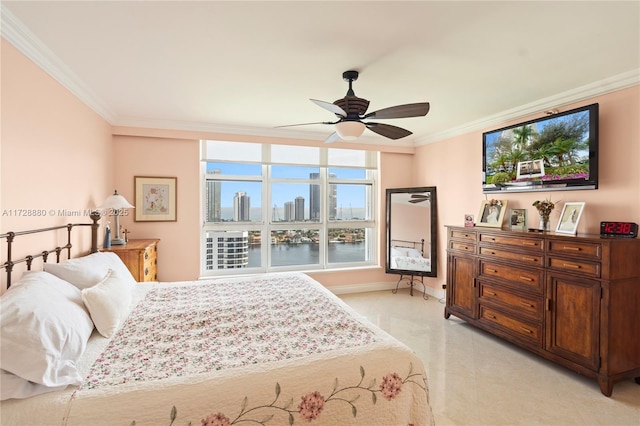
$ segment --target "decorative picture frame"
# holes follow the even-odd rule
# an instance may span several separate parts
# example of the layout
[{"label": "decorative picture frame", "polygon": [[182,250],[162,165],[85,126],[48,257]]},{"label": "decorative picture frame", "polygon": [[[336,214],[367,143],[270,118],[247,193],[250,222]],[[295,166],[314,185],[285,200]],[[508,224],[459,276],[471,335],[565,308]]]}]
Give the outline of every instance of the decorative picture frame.
[{"label": "decorative picture frame", "polygon": [[467,227],[473,227],[475,226],[473,213],[471,214],[466,213],[464,219],[464,226]]},{"label": "decorative picture frame", "polygon": [[556,233],[571,234],[575,235],[577,232],[577,228],[586,202],[566,202],[564,205],[555,231]]},{"label": "decorative picture frame", "polygon": [[135,176],[134,179],[135,222],[168,222],[177,221],[177,177],[159,177]]},{"label": "decorative picture frame", "polygon": [[511,230],[527,230],[527,209],[510,209],[509,214],[509,225]]},{"label": "decorative picture frame", "polygon": [[481,205],[476,226],[492,227],[501,228],[502,226],[503,220],[506,213],[508,201],[492,199],[490,200],[483,200]]}]

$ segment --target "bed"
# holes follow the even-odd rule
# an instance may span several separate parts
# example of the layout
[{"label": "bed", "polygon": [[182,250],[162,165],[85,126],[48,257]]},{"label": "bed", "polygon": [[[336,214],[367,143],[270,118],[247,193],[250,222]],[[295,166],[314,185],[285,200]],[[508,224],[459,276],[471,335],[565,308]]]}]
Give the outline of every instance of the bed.
[{"label": "bed", "polygon": [[[369,322],[316,281],[301,273],[283,273],[174,283],[136,283],[114,253],[94,253],[54,264],[44,263],[42,270],[27,272],[2,295],[2,398],[6,398],[5,384],[23,381],[12,390],[15,396],[0,403],[2,425],[52,424],[56,425],[117,424],[153,425],[172,424],[230,425],[243,423],[272,425],[291,424],[433,425],[427,378],[423,363],[407,347]],[[58,348],[56,369],[50,359],[43,365],[26,362],[34,345],[16,349],[22,342],[7,341],[19,324],[30,335],[30,323],[15,319],[44,300],[50,310],[63,309],[59,316],[77,314],[61,333],[77,328],[75,353]],[[46,346],[57,339],[39,336]],[[60,339],[66,346],[72,338],[67,335]]]},{"label": "bed", "polygon": [[395,269],[411,271],[426,272],[431,271],[431,259],[423,257],[425,240],[423,239],[419,241],[391,240],[391,269]]}]

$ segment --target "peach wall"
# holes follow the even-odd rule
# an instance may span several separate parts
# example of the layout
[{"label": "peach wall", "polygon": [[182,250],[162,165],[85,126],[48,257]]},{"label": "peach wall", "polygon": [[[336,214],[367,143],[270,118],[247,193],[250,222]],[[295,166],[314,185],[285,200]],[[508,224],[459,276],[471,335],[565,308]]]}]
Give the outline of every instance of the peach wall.
[{"label": "peach wall", "polygon": [[131,231],[128,238],[157,238],[161,240],[158,246],[158,280],[165,281],[195,280],[199,278],[200,258],[200,214],[199,210],[200,200],[199,145],[197,140],[185,140],[116,136],[114,140],[114,150],[117,161],[117,172],[115,178],[115,189],[134,205],[134,176],[177,177],[177,222],[135,222],[133,209],[128,217],[121,220],[121,225]]},{"label": "peach wall", "polygon": [[[102,203],[108,194],[113,173],[112,160],[111,126],[82,102],[3,39],[1,47],[1,84],[2,90],[0,196],[0,233],[89,221],[89,217],[72,217],[67,213],[93,208]],[[14,257],[27,254],[32,250],[32,237],[16,238]],[[74,240],[74,253],[89,251],[89,242],[86,238]],[[44,210],[44,216],[23,216],[18,213],[20,209]],[[6,254],[4,240],[2,246],[2,263]],[[51,234],[52,248],[57,244]],[[4,274],[2,274],[2,290],[5,286]],[[60,231],[63,237],[67,231]],[[35,249],[42,250],[42,244]]]},{"label": "peach wall", "polygon": [[[600,106],[599,133],[600,156],[599,161],[599,188],[595,190],[565,191],[499,194],[492,197],[508,200],[508,208],[527,208],[529,227],[538,227],[538,215],[532,204],[535,200],[547,198],[560,202],[551,217],[551,225],[554,230],[564,202],[585,201],[586,205],[577,232],[598,234],[600,220],[632,221],[640,224],[640,123],[640,86],[635,86],[560,108],[565,110],[597,102]],[[415,185],[437,185],[439,230],[444,230],[444,225],[463,225],[464,213],[472,213],[477,219],[481,202],[485,197],[481,188],[481,178],[482,132],[539,117],[532,116],[436,143],[423,146],[416,150],[415,161],[417,174]],[[439,271],[446,271],[446,237],[444,232],[439,232]]]}]

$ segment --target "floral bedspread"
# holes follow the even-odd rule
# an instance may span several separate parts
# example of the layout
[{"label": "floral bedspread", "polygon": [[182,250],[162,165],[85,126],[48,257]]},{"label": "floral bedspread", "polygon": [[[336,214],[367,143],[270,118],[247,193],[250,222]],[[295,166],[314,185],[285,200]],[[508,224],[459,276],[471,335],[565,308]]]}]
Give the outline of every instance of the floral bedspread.
[{"label": "floral bedspread", "polygon": [[188,283],[139,284],[136,288],[138,302],[120,331],[109,341],[100,337],[101,344],[91,348],[92,358],[86,364],[87,378],[83,386],[2,405],[3,417],[19,424],[94,425],[193,425],[222,426],[238,424],[285,425],[433,425],[426,374],[422,362],[405,346],[358,315],[320,284],[303,274],[269,274],[258,276]]},{"label": "floral bedspread", "polygon": [[304,275],[277,275],[271,278],[262,277],[242,280],[205,282],[192,285],[153,289],[130,315],[126,323],[93,366],[84,386],[90,389],[118,385],[133,381],[140,382],[185,376],[191,377],[220,370],[298,358],[314,354],[361,346],[381,340],[371,330],[355,319],[317,287],[311,286]]}]

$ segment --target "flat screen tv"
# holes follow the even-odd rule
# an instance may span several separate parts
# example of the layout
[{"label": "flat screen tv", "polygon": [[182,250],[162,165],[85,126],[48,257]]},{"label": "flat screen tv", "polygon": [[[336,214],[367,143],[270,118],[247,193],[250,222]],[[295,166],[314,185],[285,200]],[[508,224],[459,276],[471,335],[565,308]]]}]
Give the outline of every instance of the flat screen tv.
[{"label": "flat screen tv", "polygon": [[551,114],[541,118],[483,133],[483,193],[490,193],[502,191],[516,192],[535,191],[598,189],[598,103],[563,112]]}]

